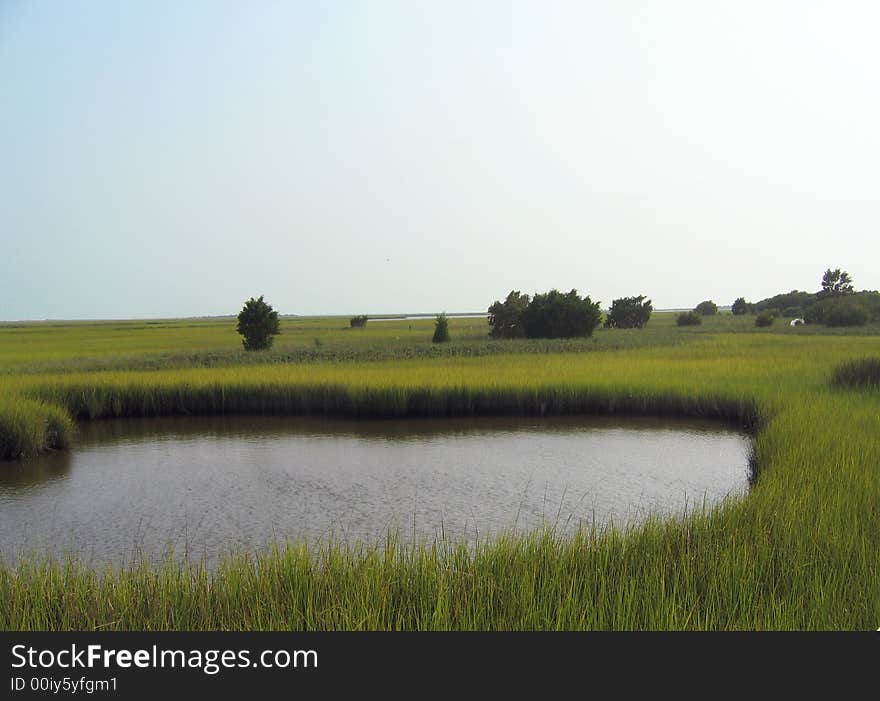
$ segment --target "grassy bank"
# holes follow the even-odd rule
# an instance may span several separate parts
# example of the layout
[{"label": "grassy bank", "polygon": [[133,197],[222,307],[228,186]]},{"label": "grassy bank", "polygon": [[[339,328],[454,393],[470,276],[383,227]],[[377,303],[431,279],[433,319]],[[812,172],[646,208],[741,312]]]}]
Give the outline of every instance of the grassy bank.
[{"label": "grassy bank", "polygon": [[61,449],[68,446],[75,431],[72,415],[64,408],[56,404],[27,398],[13,393],[0,394],[0,460],[26,459],[50,449]]},{"label": "grassy bank", "polygon": [[[709,322],[698,332],[678,331],[662,316],[622,346],[612,331],[586,342],[604,353],[521,343],[493,345],[489,354],[449,353],[435,357],[411,357],[406,342],[384,337],[386,358],[357,354],[375,341],[326,328],[325,349],[354,348],[347,360],[326,358],[292,364],[266,358],[265,362],[203,364],[200,360],[214,346],[188,348],[193,362],[121,368],[118,355],[106,354],[105,365],[77,366],[79,356],[59,343],[35,342],[29,360],[0,332],[0,357],[16,358],[17,367],[0,376],[0,417],[23,416],[0,427],[47,427],[32,433],[31,446],[68,440],[70,417],[236,412],[307,413],[378,416],[514,413],[673,413],[736,419],[760,428],[754,443],[760,475],[749,496],[687,518],[651,522],[631,532],[594,532],[564,539],[545,533],[499,539],[472,550],[452,545],[409,547],[328,544],[316,549],[283,545],[273,552],[233,554],[217,572],[171,563],[162,568],[137,567],[96,574],[77,563],[44,563],[39,555],[0,567],[0,627],[29,629],[154,628],[305,628],[877,628],[880,619],[880,401],[875,390],[834,386],[830,378],[841,363],[878,354],[878,337],[803,333],[782,328],[756,334],[732,316]],[[462,321],[458,344],[487,344],[481,333],[466,336],[472,320]],[[142,358],[169,351],[153,347]]]}]

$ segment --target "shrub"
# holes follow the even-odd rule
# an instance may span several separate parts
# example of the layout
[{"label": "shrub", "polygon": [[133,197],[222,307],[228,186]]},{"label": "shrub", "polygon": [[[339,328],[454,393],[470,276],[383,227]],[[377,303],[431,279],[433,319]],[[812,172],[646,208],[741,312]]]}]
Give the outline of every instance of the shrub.
[{"label": "shrub", "polygon": [[651,300],[647,300],[643,294],[636,297],[627,297],[614,300],[604,323],[605,328],[642,328],[647,324],[653,309]]},{"label": "shrub", "polygon": [[740,297],[735,300],[731,306],[731,310],[733,315],[743,315],[747,314],[749,310],[749,306],[744,297]]},{"label": "shrub", "polygon": [[701,316],[692,310],[688,312],[684,312],[678,315],[676,320],[677,326],[689,326],[700,325],[702,322]]},{"label": "shrub", "polygon": [[244,337],[242,341],[245,350],[249,351],[269,349],[274,341],[273,336],[280,334],[280,324],[277,313],[261,296],[257,299],[252,298],[246,301],[238,317],[237,332]]},{"label": "shrub", "polygon": [[574,289],[567,293],[562,293],[555,289],[545,294],[536,294],[521,314],[520,319],[525,336],[529,338],[564,338],[590,336],[600,322],[602,316],[599,303],[593,303],[588,296],[581,298]]},{"label": "shrub", "polygon": [[517,291],[511,290],[504,302],[497,301],[488,308],[488,322],[490,326],[490,336],[494,338],[515,338],[525,336],[521,321],[522,314],[530,302],[530,295],[524,295]]},{"label": "shrub", "polygon": [[857,304],[848,304],[844,305],[834,305],[832,309],[826,314],[825,325],[832,327],[857,326],[862,326],[866,324],[868,320],[868,315],[865,309],[861,306]]},{"label": "shrub", "polygon": [[764,311],[757,315],[755,322],[755,327],[767,327],[773,324],[774,318],[773,314],[768,311]]},{"label": "shrub", "polygon": [[852,326],[861,326],[867,323],[869,316],[868,312],[858,299],[851,297],[841,297],[827,298],[815,303],[806,311],[805,320],[809,323],[815,323],[833,327]]},{"label": "shrub", "polygon": [[448,319],[445,313],[440,313],[435,319],[435,328],[432,339],[432,342],[437,343],[443,343],[451,341],[448,328]]},{"label": "shrub", "polygon": [[368,319],[368,315],[358,315],[350,318],[350,327],[356,328],[365,327],[367,323]]},{"label": "shrub", "polygon": [[717,305],[713,301],[707,300],[700,303],[695,307],[694,312],[703,316],[708,316],[717,314],[718,309]]}]

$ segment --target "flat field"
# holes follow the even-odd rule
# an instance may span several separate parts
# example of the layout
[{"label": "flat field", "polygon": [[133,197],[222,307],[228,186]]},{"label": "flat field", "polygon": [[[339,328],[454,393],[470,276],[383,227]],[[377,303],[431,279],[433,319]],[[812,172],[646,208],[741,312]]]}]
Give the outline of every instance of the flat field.
[{"label": "flat field", "polygon": [[880,392],[870,387],[848,389],[832,386],[831,377],[841,362],[880,355],[880,327],[854,329],[790,328],[785,319],[756,330],[753,317],[717,316],[696,327],[676,328],[673,314],[655,313],[645,330],[598,330],[592,338],[561,341],[489,341],[485,319],[450,319],[451,344],[430,344],[432,320],[370,321],[365,329],[349,329],[347,318],[285,318],[273,351],[243,353],[232,319],[0,324],[0,456],[21,459],[45,449],[76,449],[76,419],[187,413],[316,413],[375,418],[506,413],[608,413],[681,414],[739,421],[754,434],[756,481],[749,494],[688,517],[652,521],[631,530],[588,531],[569,538],[546,532],[497,538],[473,548],[444,542],[399,547],[390,533],[387,544],[281,543],[269,553],[234,553],[213,573],[195,563],[169,563],[95,572],[75,561],[48,562],[38,553],[0,566],[0,628],[14,629],[877,629],[880,617]]}]

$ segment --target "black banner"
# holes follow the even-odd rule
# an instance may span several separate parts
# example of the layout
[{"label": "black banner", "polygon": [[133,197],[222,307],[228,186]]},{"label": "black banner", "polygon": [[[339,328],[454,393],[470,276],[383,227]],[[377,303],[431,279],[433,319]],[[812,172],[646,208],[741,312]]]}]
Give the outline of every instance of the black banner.
[{"label": "black banner", "polygon": [[225,632],[31,633],[0,632],[7,672],[0,698],[73,697],[154,698],[160,694],[260,694],[287,691],[296,694],[346,692],[399,695],[409,690],[413,696],[440,693],[522,693],[530,689],[543,695],[569,689],[668,692],[693,690],[695,684],[713,684],[704,690],[767,688],[768,677],[790,692],[798,688],[815,692],[823,676],[839,692],[849,688],[871,689],[880,651],[880,635],[873,633],[320,633]]}]

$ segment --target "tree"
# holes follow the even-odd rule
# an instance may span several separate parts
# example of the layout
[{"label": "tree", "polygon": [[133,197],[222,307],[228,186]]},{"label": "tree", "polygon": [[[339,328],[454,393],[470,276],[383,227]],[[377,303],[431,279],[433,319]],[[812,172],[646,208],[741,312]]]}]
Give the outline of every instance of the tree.
[{"label": "tree", "polygon": [[562,293],[555,289],[545,294],[535,294],[522,313],[520,319],[525,336],[529,338],[560,338],[582,336],[590,336],[600,321],[602,316],[599,302],[593,303],[588,296],[581,299],[574,289],[567,293]]},{"label": "tree", "polygon": [[694,311],[699,314],[703,316],[708,316],[717,314],[718,309],[717,305],[713,301],[707,300],[700,303],[695,307]]},{"label": "tree", "polygon": [[643,294],[636,297],[627,297],[614,300],[604,322],[605,328],[643,328],[649,320],[653,308],[651,300],[647,300]]},{"label": "tree", "polygon": [[257,299],[251,298],[247,300],[238,316],[237,332],[243,336],[243,347],[248,351],[268,349],[272,346],[273,336],[280,334],[280,324],[277,313],[261,296]]},{"label": "tree", "polygon": [[524,330],[521,323],[521,315],[530,303],[529,295],[524,295],[517,291],[511,290],[504,302],[497,301],[488,308],[488,322],[491,328],[489,335],[494,338],[514,338],[524,336]]},{"label": "tree", "polygon": [[350,318],[350,326],[354,328],[361,328],[366,326],[368,319],[368,315],[358,315]]},{"label": "tree", "polygon": [[448,328],[448,319],[445,312],[439,314],[435,319],[435,330],[432,338],[432,342],[437,343],[443,343],[451,341]]},{"label": "tree", "polygon": [[823,275],[820,296],[825,297],[836,297],[853,294],[854,290],[852,279],[848,273],[839,269],[827,269]]},{"label": "tree", "polygon": [[734,302],[731,307],[732,315],[744,315],[748,313],[749,306],[744,297],[738,297]]}]

